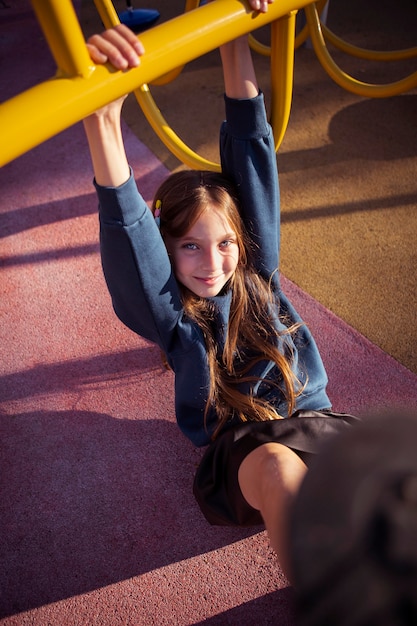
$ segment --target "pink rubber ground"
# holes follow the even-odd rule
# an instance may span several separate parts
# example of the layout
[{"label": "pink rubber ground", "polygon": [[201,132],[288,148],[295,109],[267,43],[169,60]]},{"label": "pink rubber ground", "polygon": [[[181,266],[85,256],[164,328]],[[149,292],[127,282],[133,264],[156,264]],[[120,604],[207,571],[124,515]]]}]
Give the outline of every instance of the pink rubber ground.
[{"label": "pink rubber ground", "polygon": [[[75,126],[0,170],[2,227],[1,244],[1,375],[0,622],[9,626],[150,625],[293,624],[292,593],[275,560],[262,529],[242,530],[209,527],[199,512],[191,491],[193,473],[201,455],[180,433],[174,421],[172,375],[161,368],[159,351],[124,328],[114,316],[100,267],[96,202],[92,187],[90,163],[81,125]],[[380,350],[284,278],[287,291],[312,328],[320,346],[330,377],[330,392],[337,410],[361,412],[377,407],[401,404],[417,406],[417,377]],[[154,156],[126,129],[128,154],[148,199],[167,172]]]}]

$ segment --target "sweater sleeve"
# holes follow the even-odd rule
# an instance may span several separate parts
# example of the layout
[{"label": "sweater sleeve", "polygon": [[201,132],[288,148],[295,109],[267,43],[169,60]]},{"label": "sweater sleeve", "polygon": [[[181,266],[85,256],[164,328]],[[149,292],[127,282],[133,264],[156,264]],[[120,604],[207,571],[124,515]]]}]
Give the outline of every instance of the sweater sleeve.
[{"label": "sweater sleeve", "polygon": [[267,122],[263,95],[261,92],[256,98],[244,100],[234,100],[225,96],[226,112],[226,120],[222,126],[220,136],[220,146],[222,169],[224,174],[233,181],[238,192],[243,220],[254,245],[255,257],[255,264],[260,274],[269,280],[273,274],[273,282],[278,286],[279,278],[277,270],[279,266],[280,226],[280,200],[278,174],[272,129]]},{"label": "sweater sleeve", "polygon": [[140,335],[158,344],[163,350],[168,351],[174,330],[182,311],[178,288],[166,249],[152,214],[139,192],[132,173],[129,180],[118,188],[102,187],[95,183],[99,201],[100,221],[100,244],[103,270],[116,314],[126,326]]}]

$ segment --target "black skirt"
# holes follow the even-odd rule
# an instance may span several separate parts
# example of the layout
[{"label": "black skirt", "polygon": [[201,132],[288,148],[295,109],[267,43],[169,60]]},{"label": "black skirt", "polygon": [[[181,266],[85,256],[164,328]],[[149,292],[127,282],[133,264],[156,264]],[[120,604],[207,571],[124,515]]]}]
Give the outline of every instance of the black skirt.
[{"label": "black skirt", "polygon": [[300,410],[289,418],[260,422],[248,422],[240,424],[222,433],[207,449],[198,467],[194,481],[194,495],[204,515],[209,523],[214,525],[253,526],[263,524],[260,513],[249,505],[241,493],[238,480],[238,471],[241,463],[248,454],[264,443],[273,442],[281,443],[294,451],[308,465],[323,443],[359,419],[349,414],[335,413],[329,410],[319,411]]}]

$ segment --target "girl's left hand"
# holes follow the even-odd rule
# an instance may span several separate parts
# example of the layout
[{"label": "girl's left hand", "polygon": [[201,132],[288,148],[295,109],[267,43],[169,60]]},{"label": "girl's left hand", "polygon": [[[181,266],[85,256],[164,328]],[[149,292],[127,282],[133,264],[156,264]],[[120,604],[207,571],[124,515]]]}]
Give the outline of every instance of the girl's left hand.
[{"label": "girl's left hand", "polygon": [[250,7],[255,11],[259,11],[263,13],[266,13],[268,9],[268,5],[273,3],[275,1],[273,0],[248,0]]},{"label": "girl's left hand", "polygon": [[[248,2],[252,10],[257,11],[264,13],[266,13],[268,9],[268,5],[273,3],[275,1],[273,0],[248,0]],[[206,4],[213,1],[214,0],[205,0],[202,2],[200,2],[200,6],[204,4]]]}]

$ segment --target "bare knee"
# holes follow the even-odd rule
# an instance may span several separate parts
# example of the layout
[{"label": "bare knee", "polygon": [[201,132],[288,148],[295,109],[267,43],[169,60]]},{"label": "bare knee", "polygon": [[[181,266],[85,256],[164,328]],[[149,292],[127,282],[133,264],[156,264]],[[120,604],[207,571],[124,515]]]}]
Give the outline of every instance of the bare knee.
[{"label": "bare knee", "polygon": [[252,507],[260,511],[267,531],[272,549],[276,552],[282,568],[287,577],[291,581],[291,567],[288,549],[288,538],[290,514],[291,507],[306,472],[306,466],[296,453],[282,444],[272,442],[262,445],[247,455],[240,466],[238,474],[239,485],[245,499]]},{"label": "bare knee", "polygon": [[282,444],[271,442],[260,446],[247,455],[241,464],[238,475],[239,484],[243,495],[252,507],[262,512],[272,496],[293,496],[298,490],[306,471],[306,466],[294,451]]}]

